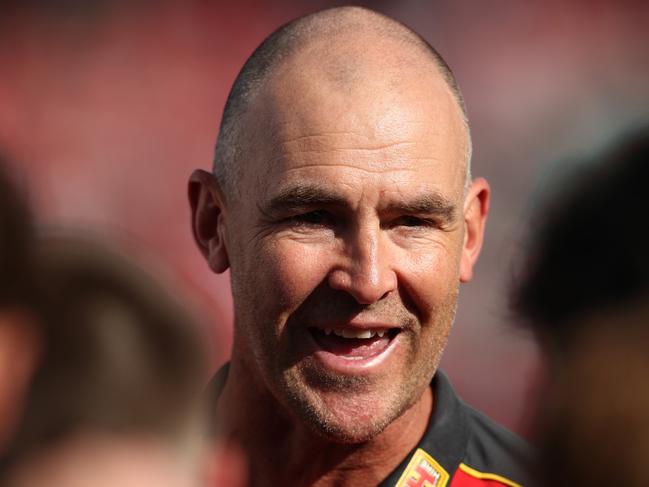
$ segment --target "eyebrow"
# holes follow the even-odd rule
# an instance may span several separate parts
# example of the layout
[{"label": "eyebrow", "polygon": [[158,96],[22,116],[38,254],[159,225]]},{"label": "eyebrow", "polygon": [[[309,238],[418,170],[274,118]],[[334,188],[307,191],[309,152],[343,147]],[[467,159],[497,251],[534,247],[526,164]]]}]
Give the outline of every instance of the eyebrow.
[{"label": "eyebrow", "polygon": [[279,193],[272,197],[269,202],[265,205],[267,210],[272,213],[283,213],[305,208],[319,206],[345,206],[347,203],[345,198],[340,194],[316,184],[295,184],[282,189]]},{"label": "eyebrow", "polygon": [[444,196],[436,192],[430,192],[410,199],[406,199],[389,203],[386,208],[388,212],[401,212],[409,214],[419,214],[434,215],[447,222],[451,222],[455,220],[457,215],[457,205]]},{"label": "eyebrow", "polygon": [[[298,183],[284,188],[265,205],[266,211],[272,214],[281,214],[312,207],[329,206],[343,207],[348,206],[348,201],[343,195],[330,188],[315,184],[308,184]],[[411,198],[406,198],[390,202],[381,210],[391,213],[423,214],[434,215],[447,222],[451,222],[455,220],[457,213],[457,206],[447,198],[437,192],[432,191],[428,193]]]}]

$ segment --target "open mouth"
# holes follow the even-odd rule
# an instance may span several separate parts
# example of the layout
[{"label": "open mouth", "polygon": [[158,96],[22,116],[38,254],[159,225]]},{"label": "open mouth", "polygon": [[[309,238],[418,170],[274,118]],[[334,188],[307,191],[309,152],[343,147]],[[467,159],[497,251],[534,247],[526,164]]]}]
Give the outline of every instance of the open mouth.
[{"label": "open mouth", "polygon": [[398,328],[371,330],[373,329],[329,328],[322,328],[310,327],[309,331],[315,341],[322,350],[338,356],[350,359],[367,359],[378,355],[388,348],[390,343],[399,332]]}]

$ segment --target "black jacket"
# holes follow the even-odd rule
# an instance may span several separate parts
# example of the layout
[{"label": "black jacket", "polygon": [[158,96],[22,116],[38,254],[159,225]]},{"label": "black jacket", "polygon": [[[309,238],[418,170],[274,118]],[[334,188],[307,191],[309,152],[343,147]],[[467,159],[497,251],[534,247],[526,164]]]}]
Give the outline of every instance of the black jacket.
[{"label": "black jacket", "polygon": [[[517,487],[528,484],[526,475],[532,458],[530,446],[520,438],[464,403],[458,398],[445,374],[439,369],[431,384],[434,400],[434,409],[424,436],[417,446],[407,455],[403,461],[378,487]],[[209,387],[209,392],[215,404],[227,379],[228,363],[214,377]]]}]

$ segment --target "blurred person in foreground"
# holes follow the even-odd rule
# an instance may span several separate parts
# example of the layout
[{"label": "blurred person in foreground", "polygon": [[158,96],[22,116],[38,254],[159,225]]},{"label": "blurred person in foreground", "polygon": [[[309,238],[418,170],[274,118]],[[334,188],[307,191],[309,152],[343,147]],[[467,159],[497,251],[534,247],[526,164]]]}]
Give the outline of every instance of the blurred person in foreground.
[{"label": "blurred person in foreground", "polygon": [[25,389],[28,384],[35,366],[40,344],[40,328],[30,312],[29,302],[32,297],[28,289],[31,261],[30,253],[34,230],[30,213],[25,197],[11,177],[7,161],[0,157],[0,456],[4,450],[15,426],[20,411]]},{"label": "blurred person in foreground", "polygon": [[189,314],[145,274],[124,259],[82,239],[50,235],[24,242],[31,247],[30,265],[14,271],[23,274],[25,291],[30,296],[19,303],[28,313],[39,337],[36,358],[28,380],[5,447],[0,455],[0,484],[8,487],[137,486],[150,485],[175,487],[225,485],[243,485],[240,466],[223,464],[234,455],[212,456],[212,446],[205,438],[205,410],[202,398],[207,368],[206,355]]},{"label": "blurred person in foreground", "polygon": [[249,58],[236,79],[225,106],[217,144],[213,174],[198,170],[192,175],[189,187],[195,239],[213,272],[230,270],[235,311],[234,340],[231,361],[212,382],[221,436],[240,443],[250,463],[252,485],[475,486],[516,486],[523,481],[527,444],[459,400],[445,375],[437,369],[454,318],[459,284],[470,280],[482,244],[490,190],[484,178],[471,179],[469,166],[471,145],[463,100],[451,71],[436,51],[416,33],[396,21],[366,9],[349,7],[326,10],[291,22],[269,36]]},{"label": "blurred person in foreground", "polygon": [[539,476],[542,485],[649,486],[649,355],[649,199],[646,194],[649,177],[649,126],[625,138],[599,156],[590,158],[578,166],[578,172],[565,185],[559,196],[552,199],[534,220],[531,246],[513,295],[513,305],[537,335],[548,359],[548,383],[538,413],[537,436],[541,446]]}]

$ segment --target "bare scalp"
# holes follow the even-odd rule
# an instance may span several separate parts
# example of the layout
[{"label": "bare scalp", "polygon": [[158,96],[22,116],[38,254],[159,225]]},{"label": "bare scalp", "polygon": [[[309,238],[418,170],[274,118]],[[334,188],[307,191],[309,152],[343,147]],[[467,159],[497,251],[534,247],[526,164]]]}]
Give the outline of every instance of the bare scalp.
[{"label": "bare scalp", "polygon": [[[239,174],[244,170],[245,150],[254,139],[250,138],[249,119],[255,119],[255,107],[268,101],[259,99],[268,81],[280,77],[286,80],[287,70],[297,80],[309,80],[315,89],[325,83],[331,91],[362,97],[368,85],[380,83],[389,91],[404,90],[404,80],[427,79],[441,78],[457,106],[467,135],[466,152],[466,180],[471,180],[469,167],[471,148],[465,106],[460,90],[451,71],[439,53],[419,35],[401,23],[370,10],[358,7],[339,7],[318,12],[289,22],[267,37],[246,62],[234,83],[225,106],[216,148],[213,171],[227,197],[236,194]],[[293,92],[294,102],[299,103],[303,98],[304,92]]]}]

